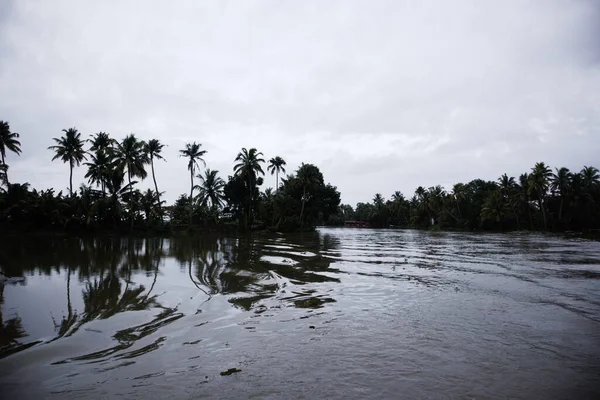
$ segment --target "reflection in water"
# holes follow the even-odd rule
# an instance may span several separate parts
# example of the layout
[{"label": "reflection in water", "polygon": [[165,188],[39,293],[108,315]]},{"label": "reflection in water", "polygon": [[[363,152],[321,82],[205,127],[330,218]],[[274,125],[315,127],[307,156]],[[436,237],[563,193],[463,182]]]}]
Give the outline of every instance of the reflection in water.
[{"label": "reflection in water", "polygon": [[[178,309],[161,304],[160,296],[154,291],[161,274],[161,267],[166,260],[173,259],[179,264],[181,273],[186,275],[193,286],[209,300],[215,295],[228,295],[230,304],[244,310],[252,310],[265,300],[275,297],[289,306],[315,308],[333,300],[318,294],[313,290],[298,290],[286,294],[285,287],[292,285],[303,285],[310,282],[338,282],[337,278],[318,274],[329,269],[330,260],[318,254],[321,250],[332,251],[337,243],[327,235],[322,237],[315,233],[285,239],[277,236],[245,236],[225,238],[213,237],[151,238],[147,239],[110,237],[73,239],[57,238],[33,242],[26,238],[13,238],[6,241],[7,250],[0,255],[0,266],[5,273],[30,279],[40,275],[52,277],[58,274],[64,277],[64,303],[67,309],[58,323],[53,316],[55,335],[49,341],[71,336],[91,321],[106,319],[129,311],[158,310],[150,322],[116,332],[112,337],[118,342],[117,346],[70,360],[105,357],[128,347],[159,327],[182,316]],[[19,316],[2,322],[0,358],[7,355],[23,344],[37,344],[39,337],[29,343]],[[153,277],[149,286],[138,283],[143,275]],[[160,341],[147,346],[144,351],[150,351],[159,345]],[[83,308],[74,307],[74,302]]]},{"label": "reflection in water", "polygon": [[[240,398],[396,398],[399,392],[408,398],[598,398],[600,341],[600,299],[598,289],[600,243],[529,234],[498,235],[394,230],[322,229],[316,233],[291,235],[265,234],[231,237],[126,238],[36,239],[20,237],[5,238],[0,256],[0,271],[25,280],[0,285],[0,359],[0,383],[7,398]],[[219,375],[232,367],[242,370],[232,378]]]}]

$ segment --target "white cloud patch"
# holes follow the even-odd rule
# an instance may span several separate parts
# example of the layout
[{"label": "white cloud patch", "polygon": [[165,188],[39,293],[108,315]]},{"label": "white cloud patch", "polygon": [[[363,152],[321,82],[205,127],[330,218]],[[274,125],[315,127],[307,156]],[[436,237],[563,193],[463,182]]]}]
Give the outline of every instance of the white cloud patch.
[{"label": "white cloud patch", "polygon": [[[176,155],[186,141],[200,141],[207,150],[207,163],[226,177],[241,146],[258,148],[268,158],[278,155],[287,160],[290,173],[302,162],[318,164],[327,179],[341,190],[344,202],[368,201],[376,191],[388,196],[398,189],[410,196],[417,185],[447,184],[476,178],[495,179],[504,172],[515,176],[542,160],[555,167],[581,168],[583,164],[600,164],[600,8],[595,1],[423,1],[253,1],[175,2],[153,1],[106,1],[102,2],[18,0],[0,4],[0,119],[9,121],[13,130],[22,134],[23,156],[8,155],[12,180],[28,181],[35,187],[67,187],[69,166],[50,162],[52,154],[46,149],[63,128],[75,126],[86,135],[105,130],[119,139],[132,131],[143,139],[158,138],[167,144],[167,163],[157,163],[157,181],[170,202],[189,189],[186,163]],[[84,181],[82,167],[75,174],[76,181]]]}]

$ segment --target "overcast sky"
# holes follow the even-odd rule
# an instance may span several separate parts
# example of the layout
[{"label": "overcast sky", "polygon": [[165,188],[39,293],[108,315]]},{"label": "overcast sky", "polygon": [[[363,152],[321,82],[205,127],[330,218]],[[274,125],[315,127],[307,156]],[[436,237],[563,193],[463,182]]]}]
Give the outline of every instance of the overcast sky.
[{"label": "overcast sky", "polygon": [[[600,166],[600,1],[445,1],[147,1],[60,1],[0,0],[0,119],[9,121],[12,130],[21,134],[22,156],[8,155],[11,181],[26,181],[36,188],[68,188],[68,164],[50,161],[53,155],[47,148],[64,128],[75,127],[86,136],[104,130],[119,139],[132,132],[142,139],[158,138],[169,147],[165,150],[166,163],[156,163],[157,183],[169,202],[190,189],[186,161],[176,155],[186,142],[199,141],[207,151],[206,163],[225,178],[232,173],[233,159],[242,147],[255,147],[268,158],[281,155],[287,162],[290,173],[302,162],[317,164],[328,181],[339,188],[344,203],[369,202],[377,191],[388,197],[398,189],[410,197],[417,186],[450,185],[475,178],[496,179],[504,172],[514,176],[529,170],[536,161],[578,170],[584,165]],[[76,170],[73,181],[79,186],[85,172],[83,167]],[[274,185],[274,178],[268,175],[265,184]],[[151,178],[141,185],[150,187]]]}]

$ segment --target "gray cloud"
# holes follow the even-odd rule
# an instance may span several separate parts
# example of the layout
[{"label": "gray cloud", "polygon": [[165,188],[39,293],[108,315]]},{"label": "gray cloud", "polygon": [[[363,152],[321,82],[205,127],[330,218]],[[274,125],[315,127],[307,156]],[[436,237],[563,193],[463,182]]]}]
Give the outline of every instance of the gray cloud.
[{"label": "gray cloud", "polygon": [[[410,195],[418,185],[446,184],[478,178],[493,179],[506,172],[514,176],[531,168],[535,160],[579,170],[583,164],[599,164],[600,132],[600,8],[595,1],[516,1],[494,2],[466,1],[396,1],[352,2],[290,1],[216,2],[112,1],[98,2],[22,0],[0,4],[0,116],[22,135],[23,156],[9,156],[12,178],[40,187],[67,188],[68,166],[50,162],[50,138],[61,135],[61,129],[74,126],[87,135],[103,130],[119,138],[133,131],[143,139],[158,138],[167,143],[167,163],[157,164],[157,178],[169,201],[187,191],[186,163],[176,155],[186,141],[199,140],[208,151],[206,162],[225,177],[231,173],[233,159],[242,146],[259,148],[269,158],[278,154],[287,160],[290,172],[303,161],[318,164],[329,182],[339,187],[345,202],[368,201],[376,191],[388,196],[398,189]],[[74,177],[83,182],[83,168]]]}]

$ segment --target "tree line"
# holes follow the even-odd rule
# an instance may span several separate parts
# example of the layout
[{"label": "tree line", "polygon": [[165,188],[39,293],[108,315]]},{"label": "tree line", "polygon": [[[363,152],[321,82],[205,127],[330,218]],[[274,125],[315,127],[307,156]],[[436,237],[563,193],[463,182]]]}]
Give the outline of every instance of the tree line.
[{"label": "tree line", "polygon": [[[10,183],[9,178],[9,167],[6,161],[7,151],[20,155],[22,151],[18,133],[11,131],[8,122],[0,120],[0,225],[22,229],[72,230],[115,229],[121,230],[146,229],[168,229],[174,225],[199,226],[231,225],[245,229],[266,228],[291,231],[309,229],[320,223],[326,223],[331,215],[336,213],[340,202],[340,195],[335,187],[325,183],[322,173],[315,165],[302,163],[295,172],[280,179],[279,174],[285,174],[286,161],[279,156],[271,158],[267,164],[262,153],[254,148],[241,150],[234,161],[233,174],[224,179],[219,176],[219,171],[207,168],[203,157],[207,152],[199,142],[186,143],[178,155],[186,160],[190,179],[189,193],[182,194],[172,205],[165,205],[155,174],[155,161],[166,161],[163,155],[164,144],[157,139],[144,141],[131,134],[118,141],[105,132],[95,133],[85,140],[76,128],[63,129],[62,136],[52,138],[54,144],[47,148],[53,153],[52,161],[61,161],[69,165],[69,189],[67,194],[50,189],[46,190],[30,189],[29,183]],[[73,189],[73,169],[83,166],[86,170],[85,177],[87,183]],[[275,190],[259,191],[264,182],[264,164],[276,180]],[[148,177],[149,170],[152,176],[154,189],[142,191],[135,186]]]},{"label": "tree line", "polygon": [[374,227],[396,226],[443,229],[490,230],[527,230],[584,231],[600,229],[600,175],[597,167],[585,166],[578,172],[573,172],[564,167],[553,170],[543,162],[537,162],[530,172],[522,173],[517,179],[504,174],[495,181],[476,179],[466,183],[456,183],[449,192],[439,185],[427,188],[418,187],[412,197],[407,198],[400,192],[395,192],[387,202],[380,193],[376,194],[371,203],[358,203],[355,208],[348,205],[341,205],[338,212],[331,219],[331,224],[340,225],[347,221],[363,221]]}]

